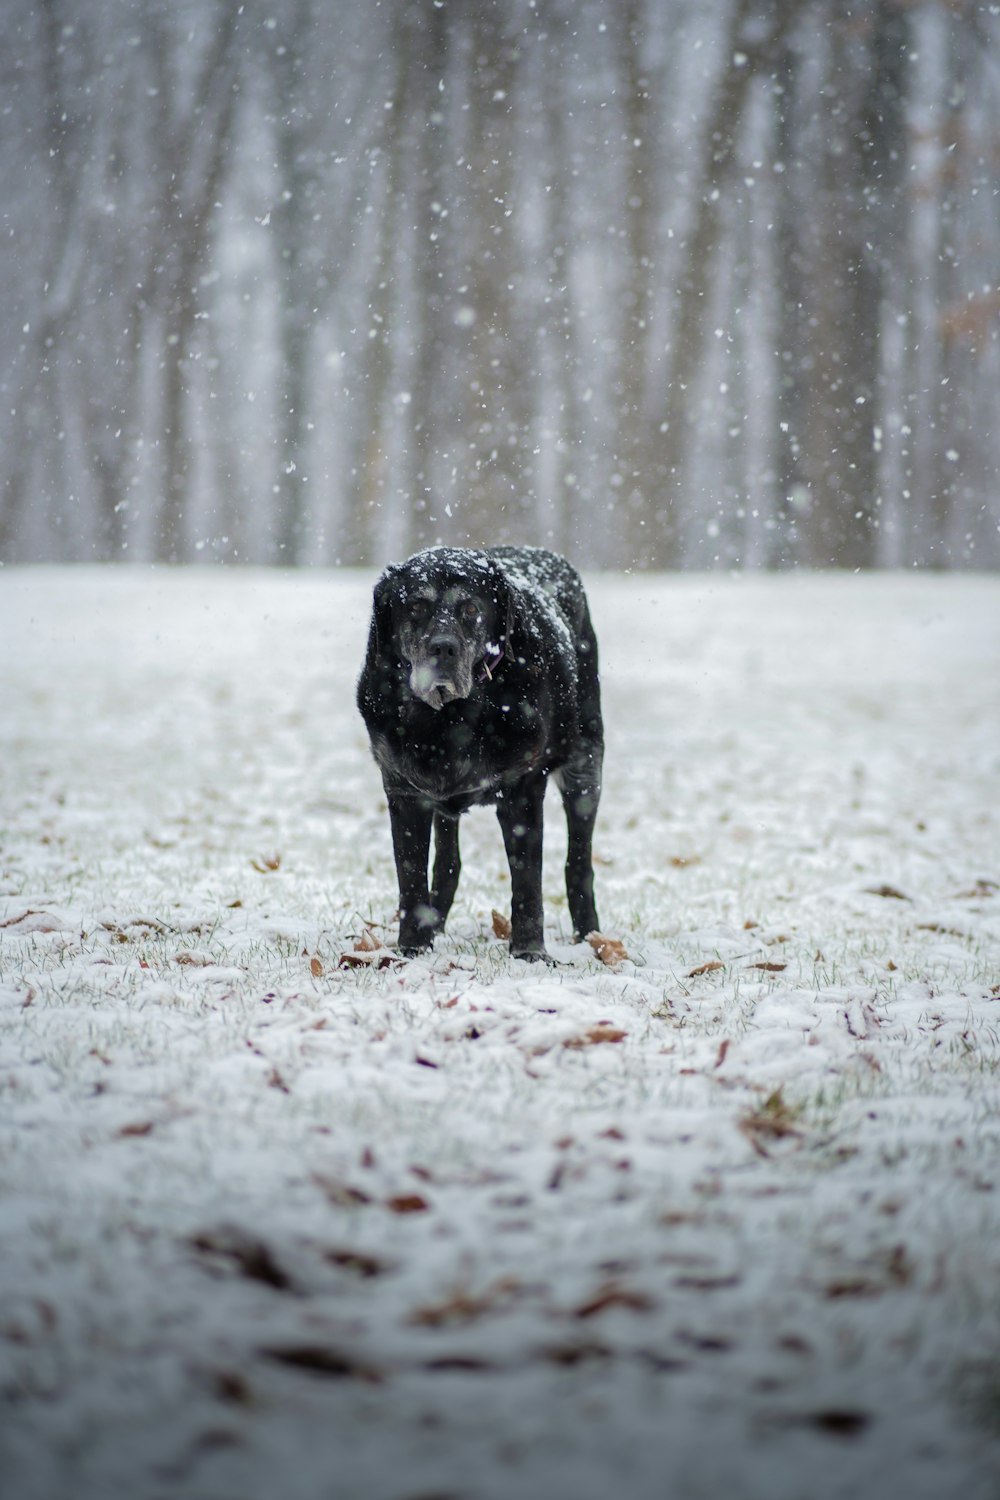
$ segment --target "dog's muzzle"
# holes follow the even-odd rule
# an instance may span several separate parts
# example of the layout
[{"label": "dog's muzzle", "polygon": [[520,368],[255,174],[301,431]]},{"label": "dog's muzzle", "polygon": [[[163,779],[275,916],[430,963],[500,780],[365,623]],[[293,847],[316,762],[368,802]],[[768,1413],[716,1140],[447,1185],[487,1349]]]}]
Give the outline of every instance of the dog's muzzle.
[{"label": "dog's muzzle", "polygon": [[468,697],[472,687],[472,676],[462,663],[444,664],[434,656],[412,663],[409,678],[409,687],[414,696],[436,711],[454,701]]}]

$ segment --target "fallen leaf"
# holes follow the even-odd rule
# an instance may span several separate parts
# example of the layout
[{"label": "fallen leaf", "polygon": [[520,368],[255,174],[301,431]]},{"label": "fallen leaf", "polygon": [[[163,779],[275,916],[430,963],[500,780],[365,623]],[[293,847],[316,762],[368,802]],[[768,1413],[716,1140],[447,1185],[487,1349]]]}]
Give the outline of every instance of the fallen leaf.
[{"label": "fallen leaf", "polygon": [[458,1290],[440,1301],[416,1308],[407,1318],[407,1322],[414,1326],[435,1327],[469,1323],[493,1311],[499,1304],[507,1302],[520,1288],[520,1283],[512,1276],[501,1278],[478,1294]]},{"label": "fallen leaf", "polygon": [[759,1155],[768,1156],[764,1142],[772,1142],[791,1137],[798,1137],[802,1134],[797,1125],[801,1111],[800,1107],[790,1105],[784,1098],[782,1089],[779,1087],[756,1109],[745,1114],[739,1121],[740,1128]]},{"label": "fallen leaf", "polygon": [[322,961],[315,956],[310,959],[310,969],[313,977],[318,978],[323,977],[324,971],[324,967]]},{"label": "fallen leaf", "polygon": [[503,940],[509,940],[511,935],[511,924],[508,918],[500,912],[495,909],[491,913],[492,921],[492,930],[497,938]]},{"label": "fallen leaf", "polygon": [[865,893],[874,895],[883,898],[904,901],[908,901],[911,899],[898,889],[891,885],[883,884],[879,887],[865,888]]},{"label": "fallen leaf", "polygon": [[325,1252],[325,1259],[335,1265],[355,1273],[365,1279],[370,1279],[386,1272],[389,1268],[389,1264],[372,1255],[359,1251],[343,1249],[332,1249]]},{"label": "fallen leaf", "polygon": [[263,1358],[319,1376],[338,1378],[356,1378],[372,1383],[378,1383],[382,1377],[376,1369],[343,1352],[324,1345],[303,1344],[263,1347],[259,1351]]},{"label": "fallen leaf", "polygon": [[385,1206],[397,1214],[409,1214],[429,1211],[430,1205],[426,1199],[418,1194],[413,1193],[409,1194],[404,1193],[393,1196],[386,1200]]},{"label": "fallen leaf", "polygon": [[846,1437],[856,1436],[868,1426],[872,1419],[868,1414],[851,1410],[831,1409],[805,1415],[801,1421],[833,1436]]},{"label": "fallen leaf", "polygon": [[690,978],[699,977],[708,973],[717,971],[725,968],[724,962],[717,959],[706,962],[689,971],[686,977]]},{"label": "fallen leaf", "polygon": [[322,1191],[330,1203],[336,1206],[353,1206],[369,1204],[372,1200],[369,1194],[341,1180],[323,1173],[312,1173],[312,1180]]},{"label": "fallen leaf", "polygon": [[274,855],[260,860],[254,858],[250,860],[251,866],[259,873],[264,874],[277,871],[281,865],[281,855]]},{"label": "fallen leaf", "polygon": [[669,863],[672,868],[679,869],[687,868],[701,863],[701,857],[697,855],[686,856],[680,855],[676,855],[669,858]]},{"label": "fallen leaf", "polygon": [[760,961],[748,966],[764,972],[781,972],[787,968],[787,963],[783,962]]},{"label": "fallen leaf", "polygon": [[245,1277],[280,1291],[294,1291],[292,1279],[281,1266],[267,1244],[259,1238],[237,1227],[225,1226],[217,1229],[201,1232],[190,1239],[191,1246],[201,1255],[228,1262]]},{"label": "fallen leaf", "polygon": [[607,1282],[590,1297],[573,1309],[572,1316],[581,1319],[590,1318],[611,1308],[624,1308],[632,1311],[643,1312],[651,1310],[656,1304],[655,1299],[646,1293],[625,1287],[615,1282]]},{"label": "fallen leaf", "polygon": [[372,950],[347,952],[340,954],[338,966],[342,968],[360,968],[367,967],[381,970],[391,966],[401,964],[404,960],[387,950]]},{"label": "fallen leaf", "polygon": [[29,909],[0,922],[0,929],[16,930],[22,933],[52,933],[65,930],[65,924],[52,914],[41,910]]},{"label": "fallen leaf", "polygon": [[586,940],[594,950],[596,955],[604,965],[613,967],[629,957],[626,948],[621,941],[597,932],[588,933]]},{"label": "fallen leaf", "polygon": [[117,1134],[122,1138],[138,1137],[145,1137],[152,1133],[154,1126],[151,1121],[131,1123],[121,1127]]},{"label": "fallen leaf", "polygon": [[570,1049],[580,1049],[590,1046],[605,1043],[617,1043],[623,1040],[627,1035],[627,1031],[617,1028],[606,1022],[601,1022],[589,1028],[586,1032],[579,1036],[568,1038],[562,1043],[564,1047]]}]

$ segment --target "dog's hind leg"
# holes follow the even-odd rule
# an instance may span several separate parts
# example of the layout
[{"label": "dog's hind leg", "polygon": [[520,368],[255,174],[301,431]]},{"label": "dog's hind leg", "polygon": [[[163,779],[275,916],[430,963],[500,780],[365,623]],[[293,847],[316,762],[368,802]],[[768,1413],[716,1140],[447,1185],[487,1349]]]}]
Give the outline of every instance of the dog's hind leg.
[{"label": "dog's hind leg", "polygon": [[563,800],[567,821],[568,837],[565,873],[568,903],[576,941],[583,941],[588,933],[599,930],[599,922],[595,904],[592,856],[592,842],[601,789],[601,775],[602,747],[598,743],[578,752],[573,760],[553,775]]},{"label": "dog's hind leg", "polygon": [[497,813],[509,862],[511,881],[511,927],[510,952],[513,957],[552,963],[544,948],[542,898],[543,802],[546,782],[544,776],[527,777],[510,789],[505,789],[497,796]]},{"label": "dog's hind leg", "polygon": [[458,883],[461,866],[459,846],[459,819],[435,812],[433,822],[435,853],[430,904],[437,917],[438,931],[443,927],[453,902]]}]

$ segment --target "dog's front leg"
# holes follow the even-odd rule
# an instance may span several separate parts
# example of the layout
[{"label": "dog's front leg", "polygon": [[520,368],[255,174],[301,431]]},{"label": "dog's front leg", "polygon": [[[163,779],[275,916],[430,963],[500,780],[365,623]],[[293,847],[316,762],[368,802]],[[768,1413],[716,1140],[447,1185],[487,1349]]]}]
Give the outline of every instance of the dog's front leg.
[{"label": "dog's front leg", "polygon": [[497,812],[510,868],[512,893],[510,950],[512,956],[534,961],[552,962],[545,950],[543,934],[542,873],[544,775],[525,779],[510,789],[505,788],[497,797]]},{"label": "dog's front leg", "polygon": [[416,797],[401,797],[387,793],[393,846],[399,890],[400,920],[398,946],[403,955],[412,956],[429,948],[440,923],[437,914],[430,906],[428,890],[428,865],[432,816],[431,806]]}]

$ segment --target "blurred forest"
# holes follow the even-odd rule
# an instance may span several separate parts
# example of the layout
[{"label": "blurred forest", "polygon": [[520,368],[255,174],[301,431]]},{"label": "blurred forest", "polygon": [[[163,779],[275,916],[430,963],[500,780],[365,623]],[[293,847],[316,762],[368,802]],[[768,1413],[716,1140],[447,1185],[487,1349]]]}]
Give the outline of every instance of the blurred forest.
[{"label": "blurred forest", "polygon": [[587,567],[998,566],[1000,553],[1000,5],[964,0],[186,0],[6,0],[0,12],[0,373],[0,558],[376,564],[437,540],[476,544],[512,540],[556,546]]}]

